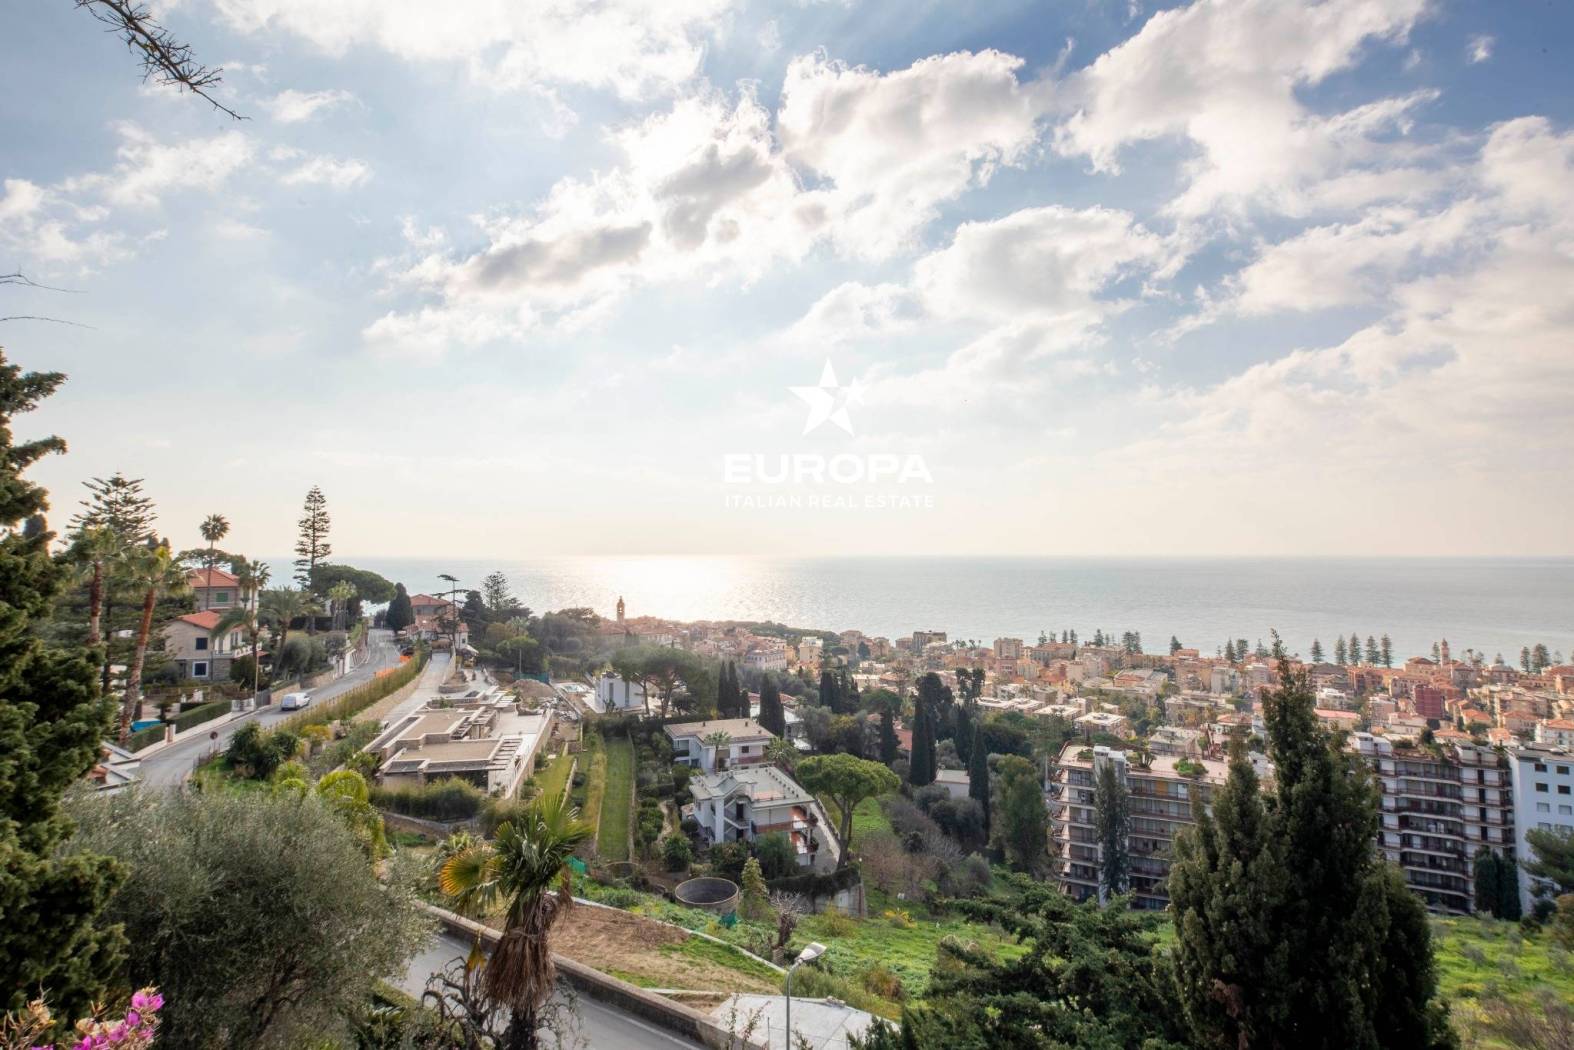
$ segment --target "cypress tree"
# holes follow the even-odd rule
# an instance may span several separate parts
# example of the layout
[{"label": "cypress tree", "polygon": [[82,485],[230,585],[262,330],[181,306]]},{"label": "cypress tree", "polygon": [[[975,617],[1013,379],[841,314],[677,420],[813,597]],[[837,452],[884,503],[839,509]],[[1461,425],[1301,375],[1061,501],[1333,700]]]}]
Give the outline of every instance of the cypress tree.
[{"label": "cypress tree", "polygon": [[1499,918],[1509,921],[1519,921],[1523,915],[1519,890],[1518,866],[1515,858],[1500,855],[1495,858],[1498,866],[1498,895],[1495,913]]},{"label": "cypress tree", "polygon": [[1498,915],[1500,896],[1499,874],[1500,870],[1497,856],[1487,846],[1481,845],[1473,857],[1474,897],[1474,909],[1476,913]]},{"label": "cypress tree", "polygon": [[1130,808],[1129,794],[1117,774],[1114,761],[1104,761],[1095,777],[1095,826],[1101,852],[1100,895],[1102,901],[1123,893],[1128,889],[1130,864],[1129,859]]},{"label": "cypress tree", "polygon": [[970,763],[972,744],[975,736],[974,719],[974,705],[968,701],[960,704],[957,711],[956,728],[953,739],[958,758],[966,765]]},{"label": "cypress tree", "polygon": [[759,721],[762,727],[779,737],[786,737],[785,714],[779,690],[773,677],[767,673],[763,678],[760,691],[761,699],[761,713]]},{"label": "cypress tree", "polygon": [[1238,748],[1211,815],[1199,813],[1198,825],[1177,836],[1169,884],[1177,930],[1177,969],[1184,1010],[1200,1044],[1221,1047],[1244,1045],[1318,1048],[1441,1047],[1456,1045],[1435,994],[1429,927],[1420,901],[1376,852],[1377,796],[1367,766],[1344,752],[1318,723],[1308,676],[1281,663],[1280,688],[1266,694],[1263,702],[1276,781],[1265,799],[1256,800],[1256,781]]},{"label": "cypress tree", "polygon": [[969,797],[978,802],[982,810],[983,834],[984,840],[988,842],[991,826],[991,798],[987,748],[984,743],[983,734],[979,732],[974,734],[969,763]]},{"label": "cypress tree", "polygon": [[819,688],[820,703],[836,714],[844,713],[839,683],[835,675],[829,670],[823,670],[820,677]]},{"label": "cypress tree", "polygon": [[25,373],[0,357],[0,917],[0,1011],[17,1010],[42,992],[57,1017],[80,1017],[102,995],[125,946],[117,927],[105,928],[99,918],[119,879],[115,864],[107,858],[64,850],[72,826],[59,810],[62,795],[94,766],[112,709],[98,694],[93,650],[86,647],[46,648],[34,631],[67,579],[67,566],[51,561],[47,548],[52,538],[40,516],[48,507],[46,491],[22,478],[22,472],[46,455],[65,451],[58,437],[13,444],[10,425],[14,415],[32,410],[64,381],[60,373]]},{"label": "cypress tree", "polygon": [[936,749],[932,712],[924,697],[920,694],[915,701],[915,715],[912,734],[912,744],[909,766],[909,782],[914,788],[926,786],[935,781]]}]

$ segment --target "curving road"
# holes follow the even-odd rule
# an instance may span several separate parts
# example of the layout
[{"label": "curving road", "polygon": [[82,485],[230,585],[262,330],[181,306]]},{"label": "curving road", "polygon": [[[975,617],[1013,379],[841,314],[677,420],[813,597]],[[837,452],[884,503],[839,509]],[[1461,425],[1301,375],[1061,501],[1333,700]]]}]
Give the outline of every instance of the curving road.
[{"label": "curving road", "polygon": [[[206,733],[201,732],[147,756],[139,763],[143,788],[154,790],[170,790],[178,787],[190,771],[211,752],[225,747],[230,737],[250,720],[267,727],[289,715],[277,705],[269,705],[228,722]],[[377,671],[398,664],[399,653],[390,630],[371,630],[368,637],[368,659],[364,664],[342,677],[309,692],[314,702],[329,700],[370,680]]]},{"label": "curving road", "polygon": [[[581,994],[576,1001],[581,1023],[577,1034],[594,1050],[671,1050],[675,1048],[702,1049],[702,1045],[679,1037],[612,1008],[597,1000]],[[430,974],[439,972],[455,959],[468,956],[470,944],[444,932],[426,949],[411,960],[404,976],[395,984],[407,994],[419,1000]]]}]

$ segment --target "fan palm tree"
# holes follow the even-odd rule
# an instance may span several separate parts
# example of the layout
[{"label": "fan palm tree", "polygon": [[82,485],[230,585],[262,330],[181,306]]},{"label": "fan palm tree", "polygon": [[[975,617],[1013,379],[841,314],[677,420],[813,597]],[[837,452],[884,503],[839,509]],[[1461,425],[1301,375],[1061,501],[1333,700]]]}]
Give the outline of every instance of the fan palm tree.
[{"label": "fan palm tree", "polygon": [[728,759],[727,752],[732,740],[731,735],[724,731],[718,731],[707,735],[702,740],[702,744],[712,749],[715,755],[713,765],[718,773],[726,768]]},{"label": "fan palm tree", "polygon": [[157,603],[161,598],[174,597],[189,593],[188,574],[179,564],[167,540],[136,549],[129,558],[129,577],[134,590],[142,594],[142,614],[135,637],[134,648],[120,715],[120,737],[123,742],[129,736],[131,723],[139,713],[143,672]]},{"label": "fan palm tree", "polygon": [[211,574],[214,568],[216,559],[216,544],[228,534],[230,526],[226,518],[219,514],[210,514],[202,523],[199,528],[200,535],[208,542],[208,555],[206,561],[207,574],[204,579],[206,587],[204,591],[203,608],[207,610],[212,583]]},{"label": "fan palm tree", "polygon": [[262,627],[262,615],[257,597],[270,578],[269,566],[259,561],[240,561],[235,566],[241,600],[237,606],[226,613],[210,632],[215,639],[236,628],[242,629],[247,635],[253,663],[253,693],[260,691],[260,638]]},{"label": "fan palm tree", "polygon": [[539,1044],[540,1013],[554,991],[556,973],[549,942],[551,928],[573,905],[568,861],[576,849],[595,833],[589,824],[578,819],[578,810],[557,797],[540,796],[527,805],[519,819],[501,824],[492,843],[479,843],[452,856],[441,868],[439,886],[461,912],[484,910],[500,902],[506,906],[503,932],[483,972],[483,985],[489,999],[510,1009],[510,1021],[499,1050],[536,1050]]}]

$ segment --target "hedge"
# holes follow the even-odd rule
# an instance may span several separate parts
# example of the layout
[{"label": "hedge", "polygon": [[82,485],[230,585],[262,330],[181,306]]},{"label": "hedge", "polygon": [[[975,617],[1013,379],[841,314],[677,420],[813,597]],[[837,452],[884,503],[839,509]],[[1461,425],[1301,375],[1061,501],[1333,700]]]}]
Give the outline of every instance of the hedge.
[{"label": "hedge", "polygon": [[369,800],[375,807],[408,816],[439,821],[467,820],[474,817],[480,811],[486,796],[479,788],[458,778],[447,778],[422,786],[394,787],[372,787]]},{"label": "hedge", "polygon": [[229,699],[208,703],[182,713],[171,720],[177,731],[183,731],[230,713],[233,709],[233,704]]},{"label": "hedge", "polygon": [[338,720],[347,720],[373,704],[404,687],[420,674],[428,658],[428,649],[421,647],[416,656],[388,674],[379,676],[319,706],[315,704],[281,721],[280,725],[296,730],[312,724],[325,724]]},{"label": "hedge", "polygon": [[160,723],[132,732],[128,739],[126,747],[130,752],[135,753],[164,739],[166,728],[164,724]]}]

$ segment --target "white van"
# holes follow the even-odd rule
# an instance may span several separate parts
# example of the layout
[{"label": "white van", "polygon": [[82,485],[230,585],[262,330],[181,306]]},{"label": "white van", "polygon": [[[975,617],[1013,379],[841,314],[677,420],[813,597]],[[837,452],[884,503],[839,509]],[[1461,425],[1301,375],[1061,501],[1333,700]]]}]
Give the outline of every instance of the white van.
[{"label": "white van", "polygon": [[311,702],[311,695],[306,692],[292,692],[284,695],[281,702],[281,709],[288,711],[296,710],[307,707]]}]

